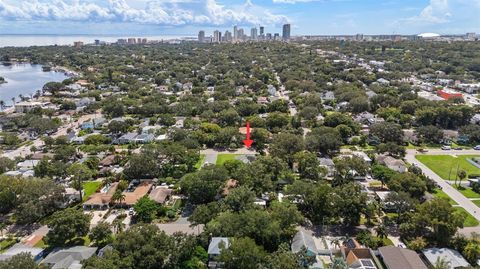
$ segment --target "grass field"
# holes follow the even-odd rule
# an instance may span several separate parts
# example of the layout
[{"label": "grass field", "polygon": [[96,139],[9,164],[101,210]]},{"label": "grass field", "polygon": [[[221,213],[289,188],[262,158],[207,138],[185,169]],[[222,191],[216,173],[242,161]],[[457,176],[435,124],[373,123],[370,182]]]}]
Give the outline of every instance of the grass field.
[{"label": "grass field", "polygon": [[455,180],[457,173],[457,166],[459,170],[465,170],[469,174],[480,174],[480,169],[469,163],[467,159],[480,156],[476,155],[461,155],[456,157],[449,155],[417,155],[416,158],[428,167],[434,172],[438,175],[445,180]]},{"label": "grass field", "polygon": [[480,194],[475,192],[470,188],[466,187],[459,187],[455,186],[455,188],[467,198],[480,198]]},{"label": "grass field", "polygon": [[205,159],[205,155],[200,155],[199,161],[195,164],[195,167],[197,170],[200,169]]},{"label": "grass field", "polygon": [[103,182],[97,181],[88,181],[83,183],[83,193],[84,193],[83,197],[83,201],[86,201],[90,195],[91,196],[94,192],[95,193],[98,188],[102,183]]},{"label": "grass field", "polygon": [[480,223],[470,214],[463,208],[461,207],[455,207],[456,210],[461,211],[465,213],[466,213],[467,217],[465,220],[464,225],[464,227],[475,227],[479,225]]},{"label": "grass field", "polygon": [[457,203],[452,199],[444,192],[440,189],[436,189],[434,194],[433,192],[433,194],[435,197],[444,199],[448,200],[451,205],[457,205]]},{"label": "grass field", "polygon": [[217,158],[216,163],[218,165],[223,165],[226,161],[230,160],[234,160],[237,155],[235,154],[219,154]]}]

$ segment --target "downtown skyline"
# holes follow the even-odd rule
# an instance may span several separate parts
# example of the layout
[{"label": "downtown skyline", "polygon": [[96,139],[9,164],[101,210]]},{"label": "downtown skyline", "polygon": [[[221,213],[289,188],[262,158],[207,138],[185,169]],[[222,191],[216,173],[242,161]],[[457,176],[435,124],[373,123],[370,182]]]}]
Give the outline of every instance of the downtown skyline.
[{"label": "downtown skyline", "polygon": [[155,1],[137,0],[28,0],[22,1],[0,0],[0,34],[56,34],[60,35],[77,34],[119,35],[136,33],[144,35],[176,35],[195,36],[201,30],[208,32],[230,29],[235,25],[249,30],[254,27],[264,26],[274,32],[282,33],[282,25],[288,23],[292,25],[292,35],[336,35],[361,33],[366,34],[417,34],[425,32],[433,32],[441,34],[459,34],[469,32],[480,32],[480,20],[477,15],[480,11],[480,0],[391,0],[387,1],[371,0],[233,0],[226,1],[214,0],[159,0]]}]

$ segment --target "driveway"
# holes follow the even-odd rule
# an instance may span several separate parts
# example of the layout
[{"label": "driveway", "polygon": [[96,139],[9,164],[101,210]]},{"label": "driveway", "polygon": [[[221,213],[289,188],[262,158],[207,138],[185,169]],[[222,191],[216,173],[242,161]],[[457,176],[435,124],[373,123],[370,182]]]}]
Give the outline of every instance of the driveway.
[{"label": "driveway", "polygon": [[478,207],[470,200],[463,195],[439,176],[422,163],[415,158],[416,155],[471,155],[480,154],[480,151],[470,150],[454,151],[430,150],[425,153],[419,153],[417,154],[416,150],[407,150],[407,154],[405,158],[409,163],[414,164],[420,168],[426,176],[430,177],[433,180],[441,187],[444,192],[460,206],[462,207],[475,218],[480,221],[480,208]]}]

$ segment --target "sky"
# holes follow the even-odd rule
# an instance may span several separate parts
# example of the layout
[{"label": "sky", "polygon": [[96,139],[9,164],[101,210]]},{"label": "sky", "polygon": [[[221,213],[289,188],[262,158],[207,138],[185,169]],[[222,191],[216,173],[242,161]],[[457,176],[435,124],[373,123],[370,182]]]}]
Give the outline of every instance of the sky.
[{"label": "sky", "polygon": [[223,31],[237,25],[245,28],[248,34],[251,27],[265,26],[266,32],[281,32],[281,25],[289,22],[292,26],[292,35],[323,35],[346,34],[416,34],[428,32],[443,34],[458,34],[470,32],[480,33],[480,0],[0,0],[0,34],[50,34],[69,35],[74,34],[111,35],[138,34],[151,35],[196,35],[200,29],[209,33],[216,29]]}]

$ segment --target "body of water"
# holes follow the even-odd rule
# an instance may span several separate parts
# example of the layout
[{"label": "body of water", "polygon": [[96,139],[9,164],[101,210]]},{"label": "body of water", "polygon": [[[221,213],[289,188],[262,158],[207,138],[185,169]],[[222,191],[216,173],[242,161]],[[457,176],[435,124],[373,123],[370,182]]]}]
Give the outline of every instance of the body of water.
[{"label": "body of water", "polygon": [[66,75],[60,72],[42,72],[42,65],[34,65],[26,63],[24,64],[0,65],[0,76],[5,78],[8,83],[0,84],[0,100],[2,100],[8,105],[12,105],[12,98],[15,97],[17,102],[20,100],[19,95],[27,96],[31,96],[39,90],[41,90],[46,83],[53,81],[60,82],[68,78]]},{"label": "body of water", "polygon": [[74,42],[79,41],[83,42],[86,44],[93,44],[95,40],[99,40],[104,42],[111,43],[115,42],[119,39],[136,38],[147,38],[147,40],[168,40],[190,38],[195,38],[192,36],[168,35],[150,36],[136,36],[134,35],[130,36],[108,35],[0,35],[0,47],[7,47],[11,46],[16,47],[42,46],[61,45],[73,45]]}]

